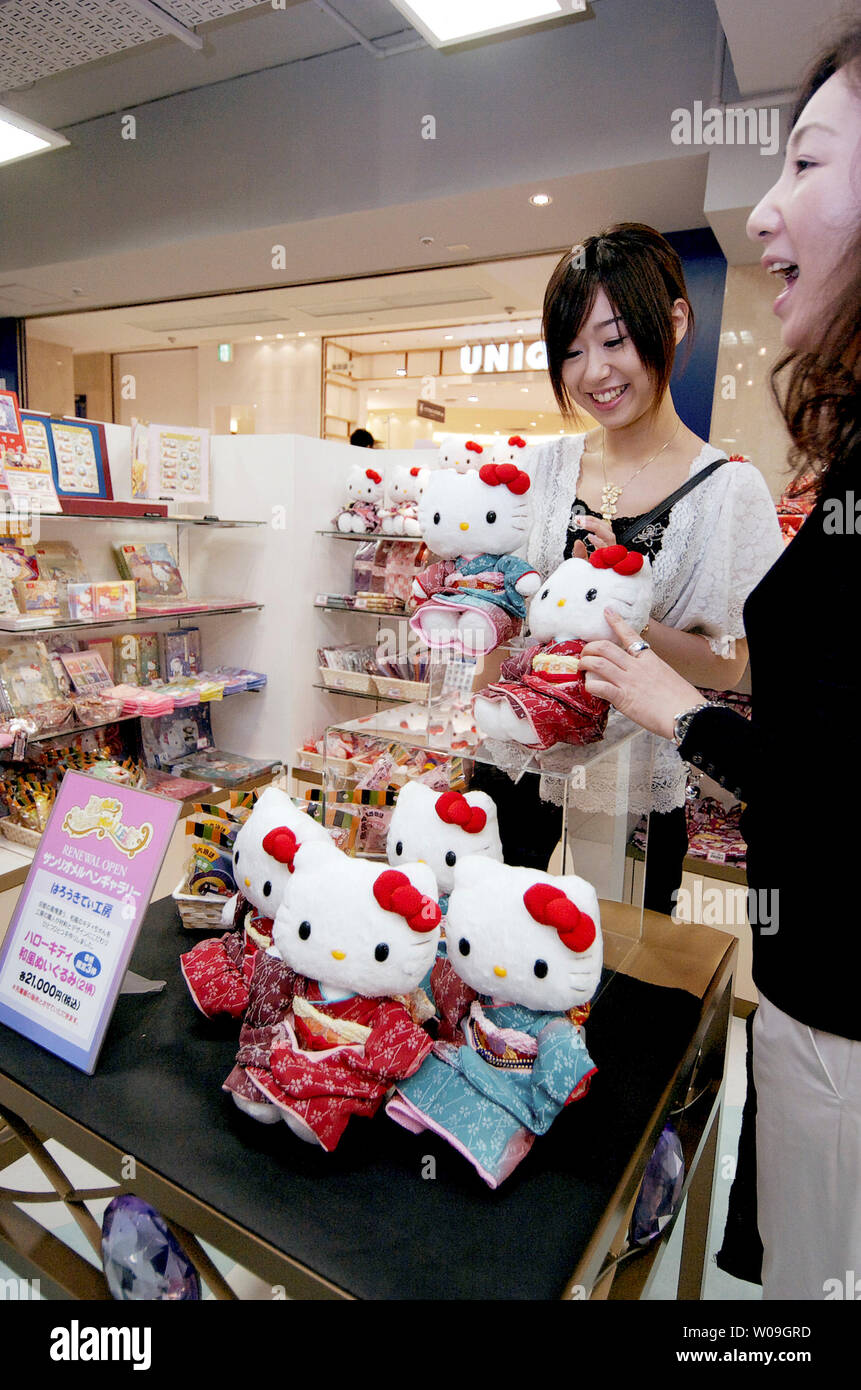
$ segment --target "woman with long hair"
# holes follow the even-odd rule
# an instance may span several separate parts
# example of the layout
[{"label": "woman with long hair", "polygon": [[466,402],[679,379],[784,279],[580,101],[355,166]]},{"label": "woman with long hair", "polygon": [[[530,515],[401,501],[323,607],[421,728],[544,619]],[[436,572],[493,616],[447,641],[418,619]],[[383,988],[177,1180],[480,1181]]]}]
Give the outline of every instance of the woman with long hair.
[{"label": "woman with long hair", "polygon": [[753,1033],[753,1071],[757,1095],[757,1187],[759,1228],[763,1243],[763,1294],[768,1299],[823,1299],[861,1264],[861,936],[855,923],[855,778],[861,667],[854,652],[860,548],[854,499],[861,496],[861,413],[859,409],[859,350],[861,307],[861,25],[856,23],[811,69],[794,112],[783,172],[749,218],[748,233],[763,246],[762,266],[786,282],[774,304],[786,349],[771,378],[792,440],[791,459],[798,471],[813,473],[817,503],[796,536],[751,595],[743,609],[751,667],[752,720],[705,701],[697,688],[608,609],[608,618],[622,645],[598,641],[583,650],[587,688],[677,748],[682,759],[741,791],[753,941],[753,973],[760,997]]},{"label": "woman with long hair", "polygon": [[[532,470],[533,521],[527,560],[545,576],[582,547],[619,541],[650,555],[655,583],[654,605],[645,634],[653,650],[696,687],[714,691],[732,690],[748,665],[741,610],[748,595],[782,550],[775,508],[762,475],[750,462],[729,459],[685,426],[674,405],[669,384],[677,349],[693,332],[693,314],[678,253],[657,231],[640,223],[622,223],[586,240],[560,259],[546,289],[543,320],[550,380],[563,417],[576,425],[583,415],[599,420],[594,430],[566,436],[538,451]],[[688,846],[684,805],[687,771],[672,745],[662,747],[654,769],[644,905],[670,914]],[[539,797],[535,777],[524,778],[515,788],[504,774],[481,770],[475,782],[497,798],[506,861],[546,868],[562,830],[562,811]]]}]

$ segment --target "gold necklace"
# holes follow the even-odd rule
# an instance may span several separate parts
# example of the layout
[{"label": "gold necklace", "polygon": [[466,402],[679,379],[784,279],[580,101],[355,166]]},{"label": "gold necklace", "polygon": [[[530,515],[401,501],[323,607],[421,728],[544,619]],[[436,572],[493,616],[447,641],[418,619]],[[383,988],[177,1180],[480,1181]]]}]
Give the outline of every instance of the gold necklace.
[{"label": "gold necklace", "polygon": [[606,522],[612,524],[612,520],[617,511],[617,503],[624,489],[652,462],[669,447],[675,438],[681,424],[681,417],[670,438],[657,452],[635,471],[627,481],[621,486],[608,482],[604,460],[605,430],[602,434],[601,460],[602,472],[604,479],[601,501],[601,517]]}]

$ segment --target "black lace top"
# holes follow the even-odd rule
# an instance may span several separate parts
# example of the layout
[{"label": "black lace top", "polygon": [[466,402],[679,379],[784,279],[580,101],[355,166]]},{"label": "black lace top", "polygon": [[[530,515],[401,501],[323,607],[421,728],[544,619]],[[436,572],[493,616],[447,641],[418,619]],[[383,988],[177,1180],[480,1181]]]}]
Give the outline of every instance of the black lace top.
[{"label": "black lace top", "polygon": [[[630,547],[644,552],[653,563],[661,548],[664,532],[668,526],[672,507],[670,506],[629,542]],[[576,540],[582,540],[590,551],[595,543],[591,534],[577,525],[577,517],[587,515],[600,519],[602,515],[576,497],[570,513],[564,553],[564,559],[571,558]],[[615,516],[612,521],[612,528],[616,536],[623,534],[640,519],[646,517],[649,513],[643,513],[638,516],[632,517]]]}]

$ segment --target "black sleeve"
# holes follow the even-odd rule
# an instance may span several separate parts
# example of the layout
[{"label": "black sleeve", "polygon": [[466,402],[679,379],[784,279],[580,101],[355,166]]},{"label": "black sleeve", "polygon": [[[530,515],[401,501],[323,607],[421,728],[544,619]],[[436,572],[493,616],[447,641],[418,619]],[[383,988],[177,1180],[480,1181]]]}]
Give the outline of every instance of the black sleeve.
[{"label": "black sleeve", "polygon": [[679,750],[682,759],[715,780],[739,800],[747,802],[757,782],[762,752],[761,742],[756,726],[735,711],[727,707],[706,707],[693,716]]}]

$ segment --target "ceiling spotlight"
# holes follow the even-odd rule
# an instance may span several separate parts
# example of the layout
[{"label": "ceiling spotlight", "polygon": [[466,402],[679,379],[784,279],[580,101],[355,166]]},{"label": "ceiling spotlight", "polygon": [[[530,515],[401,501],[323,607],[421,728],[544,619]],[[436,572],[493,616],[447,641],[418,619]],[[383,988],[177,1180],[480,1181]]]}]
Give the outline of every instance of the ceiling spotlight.
[{"label": "ceiling spotlight", "polygon": [[565,8],[559,0],[458,0],[457,5],[450,0],[392,0],[394,5],[431,45],[441,47],[519,28],[531,23],[558,18],[566,12],[583,12],[588,0],[569,0]]},{"label": "ceiling spotlight", "polygon": [[552,201],[552,197],[545,193],[537,193],[530,196],[529,201],[533,206],[540,207],[549,205]]},{"label": "ceiling spotlight", "polygon": [[305,331],[299,331],[297,335],[299,338],[303,338],[307,335]]},{"label": "ceiling spotlight", "polygon": [[467,397],[467,401],[473,403],[478,401],[478,395],[471,395]]},{"label": "ceiling spotlight", "polygon": [[395,370],[398,377],[406,377],[407,373],[406,368],[399,368]]},{"label": "ceiling spotlight", "polygon": [[63,136],[4,107],[0,107],[0,164],[7,164],[63,146],[68,146],[70,142]]}]

